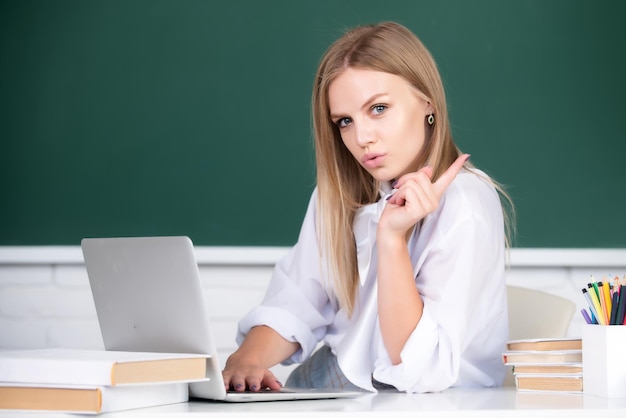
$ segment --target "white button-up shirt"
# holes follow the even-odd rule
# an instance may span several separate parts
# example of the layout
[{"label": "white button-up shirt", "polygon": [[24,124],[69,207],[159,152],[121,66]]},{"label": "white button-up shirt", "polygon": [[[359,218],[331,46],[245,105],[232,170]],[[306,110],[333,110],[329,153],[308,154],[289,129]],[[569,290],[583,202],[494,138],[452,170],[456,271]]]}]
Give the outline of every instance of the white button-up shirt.
[{"label": "white button-up shirt", "polygon": [[321,267],[316,230],[316,191],[312,195],[297,243],[282,260],[277,263],[264,300],[241,320],[237,339],[240,343],[251,328],[258,325],[266,325],[274,329],[287,340],[298,342],[302,348],[285,363],[300,362],[306,359],[322,340],[337,356],[339,365],[346,376],[355,385],[373,391],[372,378],[407,392],[439,391],[452,386],[495,386],[501,384],[505,371],[502,354],[508,333],[507,303],[504,277],[505,241],[502,211],[498,194],[483,172],[462,170],[446,190],[438,208],[415,227],[408,241],[409,252],[414,268],[415,284],[424,302],[423,315],[401,352],[401,363],[393,365],[384,346],[378,321],[377,304],[377,258],[375,242],[376,225],[386,202],[385,196],[392,191],[387,183],[381,189],[381,200],[358,210],[354,222],[360,284],[353,314],[349,319],[344,309],[339,309],[330,283]]}]

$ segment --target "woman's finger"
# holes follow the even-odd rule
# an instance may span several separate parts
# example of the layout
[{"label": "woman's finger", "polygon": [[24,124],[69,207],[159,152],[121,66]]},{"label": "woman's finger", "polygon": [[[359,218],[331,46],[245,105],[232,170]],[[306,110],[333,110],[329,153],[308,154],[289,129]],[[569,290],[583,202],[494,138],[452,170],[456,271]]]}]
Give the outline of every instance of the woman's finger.
[{"label": "woman's finger", "polygon": [[441,197],[446,189],[452,182],[465,163],[469,158],[471,154],[462,154],[453,163],[437,180],[433,185],[438,196]]}]

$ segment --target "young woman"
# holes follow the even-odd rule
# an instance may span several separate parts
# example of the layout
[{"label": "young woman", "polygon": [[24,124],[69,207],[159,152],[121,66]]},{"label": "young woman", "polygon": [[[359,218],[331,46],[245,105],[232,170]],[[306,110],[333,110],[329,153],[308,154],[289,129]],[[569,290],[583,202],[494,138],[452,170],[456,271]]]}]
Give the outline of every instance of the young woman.
[{"label": "young woman", "polygon": [[298,241],[285,258],[278,262],[263,302],[242,319],[239,328],[239,349],[229,357],[223,373],[227,385],[236,390],[276,389],[281,386],[269,368],[278,363],[305,362],[291,373],[286,386],[358,388],[371,391],[382,388],[410,392],[440,391],[452,386],[496,386],[502,382],[505,370],[500,358],[508,332],[504,266],[506,241],[504,207],[498,187],[486,174],[471,166],[452,140],[443,86],[434,59],[414,34],[399,24],[388,22],[350,30],[327,50],[318,68],[312,98],[318,183],[309,203]]}]

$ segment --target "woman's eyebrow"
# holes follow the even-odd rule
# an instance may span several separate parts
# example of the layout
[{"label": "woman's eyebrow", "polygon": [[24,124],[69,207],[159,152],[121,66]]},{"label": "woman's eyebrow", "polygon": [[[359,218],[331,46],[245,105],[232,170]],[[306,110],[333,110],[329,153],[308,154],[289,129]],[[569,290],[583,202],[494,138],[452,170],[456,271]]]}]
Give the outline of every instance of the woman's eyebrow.
[{"label": "woman's eyebrow", "polygon": [[[388,95],[387,91],[382,93],[377,93],[372,96],[365,101],[361,107],[361,110],[363,110],[370,106],[370,105],[381,97],[384,96]],[[334,119],[339,118],[345,116],[342,114],[330,113],[330,118],[334,120]]]}]

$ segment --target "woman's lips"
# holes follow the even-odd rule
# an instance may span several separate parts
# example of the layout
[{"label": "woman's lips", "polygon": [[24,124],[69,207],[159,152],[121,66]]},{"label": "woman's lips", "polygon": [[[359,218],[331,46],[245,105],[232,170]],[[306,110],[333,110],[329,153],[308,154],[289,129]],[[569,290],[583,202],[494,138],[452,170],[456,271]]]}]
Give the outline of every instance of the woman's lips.
[{"label": "woman's lips", "polygon": [[369,153],[363,156],[361,160],[364,166],[371,169],[376,168],[382,165],[383,164],[387,154]]}]

